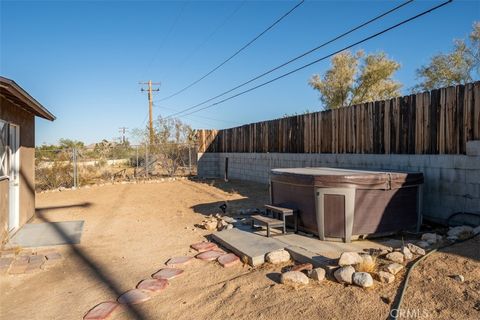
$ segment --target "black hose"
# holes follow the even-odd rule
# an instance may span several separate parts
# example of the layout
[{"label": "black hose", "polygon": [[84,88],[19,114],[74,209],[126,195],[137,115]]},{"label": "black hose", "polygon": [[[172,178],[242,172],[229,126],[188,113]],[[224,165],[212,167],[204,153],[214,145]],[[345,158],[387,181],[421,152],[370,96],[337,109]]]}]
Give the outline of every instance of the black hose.
[{"label": "black hose", "polygon": [[[449,226],[451,225],[450,222],[452,218],[458,215],[466,215],[475,216],[479,218],[480,218],[480,213],[462,212],[458,212],[449,216],[446,221],[447,225]],[[472,227],[476,227],[476,225],[474,225],[467,223],[463,223],[466,225],[468,225]]]},{"label": "black hose", "polygon": [[[465,239],[459,240],[452,243],[433,249],[423,256],[416,261],[408,270],[405,278],[403,287],[401,292],[400,297],[396,305],[394,304],[390,310],[389,315],[387,319],[396,320],[398,319],[399,311],[401,307],[408,283],[412,271],[418,264],[418,263],[422,261],[429,256],[437,251],[454,245],[459,244],[472,239],[476,237],[479,234],[475,234]],[[447,222],[454,216],[461,213],[455,213],[447,218]],[[480,218],[480,215],[472,213],[472,215],[479,216]],[[391,314],[395,311],[395,315]]]}]

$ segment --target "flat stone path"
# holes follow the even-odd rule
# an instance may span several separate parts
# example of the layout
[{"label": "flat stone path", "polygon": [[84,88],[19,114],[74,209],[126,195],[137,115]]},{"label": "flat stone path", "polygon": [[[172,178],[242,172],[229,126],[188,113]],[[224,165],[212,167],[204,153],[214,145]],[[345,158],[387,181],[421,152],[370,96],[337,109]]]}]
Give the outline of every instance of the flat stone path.
[{"label": "flat stone path", "polygon": [[162,279],[146,279],[142,281],[137,285],[137,289],[146,290],[157,293],[162,291],[166,289],[167,288],[169,284],[168,280]]},{"label": "flat stone path", "polygon": [[170,280],[182,275],[183,275],[184,271],[185,270],[174,268],[164,268],[152,275],[152,278],[157,279],[161,279]]},{"label": "flat stone path", "polygon": [[137,289],[133,289],[124,293],[118,298],[118,302],[122,304],[136,304],[141,303],[147,301],[151,299],[151,297],[145,290]]},{"label": "flat stone path", "polygon": [[213,261],[225,254],[225,252],[216,250],[211,250],[199,254],[197,255],[196,256],[197,259],[208,261]]},{"label": "flat stone path", "polygon": [[166,262],[166,265],[170,267],[175,268],[184,266],[188,264],[192,261],[193,258],[191,257],[186,256],[182,256],[180,257],[174,257],[170,259]]},{"label": "flat stone path", "polygon": [[92,309],[85,315],[83,319],[86,320],[102,320],[106,319],[116,310],[119,305],[117,302],[111,301],[107,301],[99,304]]},{"label": "flat stone path", "polygon": [[229,254],[225,254],[217,258],[218,263],[224,267],[230,267],[240,263],[240,261],[239,257],[232,253],[227,253]]},{"label": "flat stone path", "polygon": [[201,243],[196,243],[191,245],[191,248],[199,252],[203,252],[213,250],[218,249],[218,247],[215,243],[209,242],[199,242]]}]

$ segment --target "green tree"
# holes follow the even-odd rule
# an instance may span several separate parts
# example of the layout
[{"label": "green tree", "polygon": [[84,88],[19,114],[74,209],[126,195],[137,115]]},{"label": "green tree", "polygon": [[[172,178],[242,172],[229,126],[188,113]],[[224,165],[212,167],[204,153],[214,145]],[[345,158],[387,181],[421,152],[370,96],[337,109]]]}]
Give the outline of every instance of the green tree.
[{"label": "green tree", "polygon": [[400,95],[401,84],[392,78],[394,73],[400,68],[400,64],[395,61],[388,58],[385,53],[370,54],[366,55],[363,51],[358,51],[354,54],[349,51],[344,51],[334,56],[331,61],[332,67],[322,76],[318,75],[313,75],[309,81],[309,85],[320,92],[320,99],[326,109],[333,109],[371,101],[388,99]]},{"label": "green tree", "polygon": [[458,84],[464,84],[472,81],[474,77],[474,73],[480,74],[480,22],[473,23],[473,29],[469,37],[469,44],[463,39],[455,40],[453,51],[449,53],[441,53],[433,56],[428,64],[421,67],[416,71],[417,77],[421,81],[413,89],[414,92],[425,91]]}]

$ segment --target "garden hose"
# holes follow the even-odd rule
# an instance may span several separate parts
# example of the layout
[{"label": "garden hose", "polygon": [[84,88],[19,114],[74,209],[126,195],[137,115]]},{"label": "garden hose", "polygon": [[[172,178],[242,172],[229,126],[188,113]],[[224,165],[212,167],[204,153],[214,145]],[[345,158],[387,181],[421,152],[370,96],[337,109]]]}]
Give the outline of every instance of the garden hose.
[{"label": "garden hose", "polygon": [[[459,240],[452,243],[433,249],[423,256],[416,261],[412,265],[407,272],[402,290],[400,294],[400,298],[398,299],[398,303],[393,305],[393,306],[390,310],[388,319],[397,320],[399,315],[399,310],[401,310],[401,307],[406,290],[408,286],[409,279],[412,271],[419,263],[432,254],[440,250],[475,238],[479,234],[475,234],[465,239]],[[454,216],[461,213],[455,213],[448,217],[447,220],[448,221]],[[475,213],[471,213],[471,215],[480,216],[480,215]]]}]

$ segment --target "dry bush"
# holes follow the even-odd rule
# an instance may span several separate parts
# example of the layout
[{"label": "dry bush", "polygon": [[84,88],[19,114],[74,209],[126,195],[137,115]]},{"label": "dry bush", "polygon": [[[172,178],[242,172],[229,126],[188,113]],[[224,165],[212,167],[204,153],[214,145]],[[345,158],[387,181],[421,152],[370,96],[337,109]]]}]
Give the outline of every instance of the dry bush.
[{"label": "dry bush", "polygon": [[377,266],[377,258],[376,256],[372,256],[372,261],[365,261],[365,259],[360,263],[356,265],[355,266],[355,270],[358,272],[363,272],[372,273],[376,272]]}]

